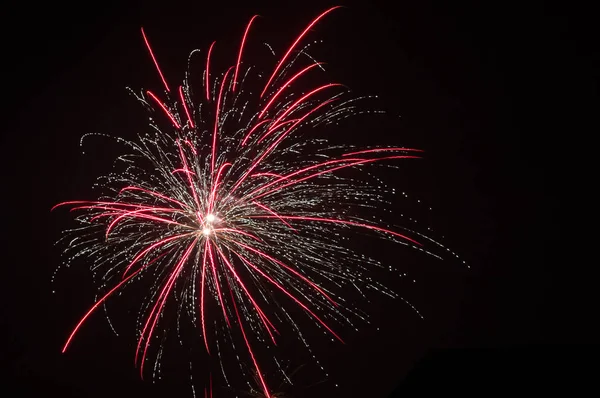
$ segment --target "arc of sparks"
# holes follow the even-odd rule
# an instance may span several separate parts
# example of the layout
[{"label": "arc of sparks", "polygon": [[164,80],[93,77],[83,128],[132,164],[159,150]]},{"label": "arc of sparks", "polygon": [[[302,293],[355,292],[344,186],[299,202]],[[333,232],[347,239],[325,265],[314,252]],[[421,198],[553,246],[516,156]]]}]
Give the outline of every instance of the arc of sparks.
[{"label": "arc of sparks", "polygon": [[102,304],[113,294],[123,286],[137,275],[143,270],[147,268],[160,258],[167,254],[169,252],[165,252],[151,261],[147,263],[130,275],[122,280],[101,298],[88,310],[73,329],[71,333],[65,343],[63,347],[61,352],[65,353],[72,341],[74,337],[84,323],[95,310]]},{"label": "arc of sparks", "polygon": [[329,218],[319,217],[303,216],[283,215],[279,215],[279,217],[263,215],[257,215],[252,218],[281,218],[287,220],[313,221],[330,223],[360,227],[380,232],[382,232],[401,238],[410,242],[420,247],[424,245],[419,242],[402,234],[380,227],[373,225],[356,222],[352,221]]},{"label": "arc of sparks", "polygon": [[214,281],[217,292],[218,299],[223,312],[224,317],[229,327],[230,327],[230,322],[227,313],[224,300],[223,299],[220,288],[220,284],[218,278],[217,271],[217,267],[216,269],[217,264],[213,255],[212,247],[211,243],[209,239],[207,239],[208,259],[209,257],[210,265],[212,270],[213,276]]},{"label": "arc of sparks", "polygon": [[166,80],[160,68],[156,58],[153,52],[149,42],[146,35],[143,27],[140,29],[145,43],[153,61],[156,68],[158,72],[165,87],[167,92],[170,92],[170,90]]},{"label": "arc of sparks", "polygon": [[213,41],[210,46],[208,51],[206,65],[205,77],[206,93],[206,97],[207,101],[210,101],[210,81],[209,76],[210,76],[209,72],[210,60],[211,54],[216,41]]},{"label": "arc of sparks", "polygon": [[271,398],[269,390],[263,377],[259,366],[252,349],[245,332],[242,322],[233,294],[231,287],[229,287],[230,295],[231,295],[234,308],[240,329],[247,348],[252,361],[257,371],[257,373],[262,385],[264,394],[265,394],[266,398]]},{"label": "arc of sparks", "polygon": [[143,372],[146,356],[154,329],[157,323],[166,301],[175,282],[179,276],[184,265],[187,261],[199,238],[195,238],[193,242],[189,245],[184,254],[183,254],[162,290],[148,318],[140,336],[136,352],[136,358],[138,357],[141,343],[144,338],[149,323],[152,322],[150,329],[146,337],[146,342],[141,360],[140,369],[140,374],[143,378]]},{"label": "arc of sparks", "polygon": [[179,91],[181,102],[182,104],[191,128],[194,128],[194,124],[189,111],[186,100],[185,99],[182,86],[179,86]]},{"label": "arc of sparks", "polygon": [[242,176],[231,189],[231,192],[235,191],[245,180],[250,174],[279,144],[294,128],[302,122],[309,116],[321,108],[332,102],[334,100],[328,100],[320,104],[315,107],[300,118],[291,126],[261,154],[259,158],[255,161],[252,164]]},{"label": "arc of sparks", "polygon": [[[368,159],[352,158],[327,161],[320,164],[307,167],[299,170],[286,176],[289,180],[290,176],[299,174],[303,172],[330,164],[339,163],[347,161],[351,161],[351,163],[346,164],[322,171],[317,172],[296,180],[292,180],[283,185],[266,192],[264,192],[254,197],[256,199],[262,197],[289,186],[295,184],[317,177],[324,174],[333,172],[341,169],[375,162],[384,160],[395,159],[421,159],[417,156],[412,156],[390,156],[382,158]],[[279,179],[257,189],[246,195],[246,197],[250,197],[253,193],[263,189],[268,186],[271,186],[277,182],[282,181]]]},{"label": "arc of sparks", "polygon": [[413,148],[403,147],[392,147],[390,148],[376,148],[346,153],[345,153],[341,156],[345,157],[348,156],[352,156],[362,154],[372,153],[385,152],[403,152],[401,151],[410,152],[425,152],[422,150]]},{"label": "arc of sparks", "polygon": [[291,85],[292,81],[293,82],[302,75],[311,69],[318,66],[322,65],[324,63],[318,62],[310,65],[306,67],[297,73],[282,85],[269,101],[264,107],[259,114],[258,119],[261,119],[265,113],[268,109],[278,97],[281,93],[284,90]]},{"label": "arc of sparks", "polygon": [[245,30],[241,43],[239,51],[235,69],[233,84],[233,91],[235,92],[238,82],[237,78],[243,50],[246,39],[251,26],[253,22],[258,16],[259,15],[254,15],[250,20]]},{"label": "arc of sparks", "polygon": [[166,114],[177,129],[181,129],[179,124],[176,120],[174,116],[167,108],[163,103],[163,102],[159,100],[155,94],[148,90],[147,93],[161,108]]},{"label": "arc of sparks", "polygon": [[223,90],[228,77],[229,73],[233,67],[232,65],[226,72],[221,83],[221,85],[217,101],[216,110],[215,120],[214,125],[212,146],[211,167],[211,176],[215,177],[214,176],[214,171],[216,156],[217,139],[219,124],[220,109],[222,97]]},{"label": "arc of sparks", "polygon": [[262,98],[269,87],[272,81],[277,73],[283,65],[290,54],[297,45],[312,27],[321,19],[326,15],[338,8],[341,8],[341,6],[335,6],[327,10],[322,13],[313,20],[296,39],[282,58],[281,58],[271,76],[267,82],[260,96]]},{"label": "arc of sparks", "polygon": [[222,250],[217,247],[215,247],[221,259],[227,266],[237,282],[244,292],[253,306],[262,322],[270,336],[274,344],[276,345],[276,341],[273,335],[272,336],[271,328],[277,332],[275,327],[265,314],[246,287],[242,280],[239,276],[234,267],[230,262],[222,251]]}]

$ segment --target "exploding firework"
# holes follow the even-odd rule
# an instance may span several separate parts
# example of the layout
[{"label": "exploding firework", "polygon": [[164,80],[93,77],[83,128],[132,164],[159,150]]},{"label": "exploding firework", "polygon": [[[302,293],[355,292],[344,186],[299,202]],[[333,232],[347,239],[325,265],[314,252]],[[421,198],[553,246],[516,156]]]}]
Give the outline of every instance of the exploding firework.
[{"label": "exploding firework", "polygon": [[[274,357],[257,355],[257,348],[275,347],[283,324],[290,325],[303,343],[308,345],[297,320],[286,308],[295,305],[323,332],[342,342],[339,326],[360,314],[343,300],[342,286],[369,285],[384,289],[366,276],[372,268],[382,264],[354,250],[348,244],[348,231],[362,230],[433,255],[424,243],[438,245],[434,240],[405,228],[401,233],[375,221],[367,210],[379,207],[388,191],[379,185],[355,176],[372,163],[417,159],[421,150],[399,147],[360,149],[328,145],[325,140],[302,137],[303,133],[356,113],[356,101],[342,84],[327,83],[306,89],[306,77],[323,66],[305,53],[301,43],[311,29],[337,6],[318,15],[297,37],[268,74],[259,74],[243,62],[245,42],[257,16],[247,24],[233,66],[219,74],[211,65],[214,41],[201,60],[205,67],[201,85],[192,85],[193,74],[188,73],[180,86],[172,89],[163,75],[143,28],[142,36],[165,90],[161,95],[146,91],[136,96],[151,113],[151,131],[134,141],[121,140],[133,153],[119,157],[124,169],[101,178],[104,195],[96,201],[71,201],[58,204],[81,212],[76,218],[82,225],[67,232],[70,258],[86,256],[101,281],[101,294],[73,329],[64,346],[64,353],[88,317],[110,298],[142,279],[151,281],[147,300],[141,306],[135,359],[142,375],[153,345],[161,345],[155,337],[167,319],[168,308],[177,308],[196,324],[207,353],[220,355],[219,342],[228,336],[252,365],[264,397],[273,397],[261,370],[261,362]],[[198,49],[190,54],[190,60],[199,56]]]}]

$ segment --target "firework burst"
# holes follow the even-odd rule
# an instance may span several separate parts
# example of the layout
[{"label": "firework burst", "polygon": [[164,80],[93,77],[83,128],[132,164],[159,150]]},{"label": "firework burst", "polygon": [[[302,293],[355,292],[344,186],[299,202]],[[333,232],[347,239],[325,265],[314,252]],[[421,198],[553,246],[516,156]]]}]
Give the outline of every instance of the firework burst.
[{"label": "firework burst", "polygon": [[[152,133],[142,135],[135,142],[123,141],[133,152],[120,158],[125,168],[101,179],[106,192],[98,201],[67,201],[55,207],[69,206],[79,212],[80,227],[67,231],[71,238],[67,250],[74,257],[87,256],[103,284],[99,298],[73,329],[64,346],[63,353],[88,317],[114,295],[144,277],[153,281],[147,300],[141,309],[135,358],[142,374],[155,338],[170,304],[174,302],[195,321],[208,355],[217,351],[224,334],[239,342],[253,368],[265,397],[271,397],[256,348],[276,346],[282,323],[292,324],[303,343],[306,339],[285,306],[297,306],[323,331],[342,342],[338,327],[358,313],[342,299],[341,286],[373,283],[364,275],[381,263],[352,250],[347,243],[347,230],[363,230],[429,253],[423,244],[435,241],[405,229],[403,233],[360,216],[361,210],[376,208],[384,201],[385,190],[378,185],[357,179],[355,174],[369,164],[419,158],[420,150],[400,147],[357,149],[330,146],[323,140],[301,137],[304,132],[356,113],[355,102],[343,85],[331,82],[306,89],[306,77],[323,66],[308,56],[300,45],[310,29],[337,6],[318,15],[301,33],[266,76],[243,63],[245,42],[257,16],[252,18],[244,31],[235,63],[221,75],[211,67],[214,42],[201,60],[205,67],[201,85],[192,85],[189,73],[179,87],[169,87],[143,29],[141,34],[165,89],[161,95],[148,91],[136,96],[151,113]],[[190,55],[190,60],[199,56],[197,50]]]}]

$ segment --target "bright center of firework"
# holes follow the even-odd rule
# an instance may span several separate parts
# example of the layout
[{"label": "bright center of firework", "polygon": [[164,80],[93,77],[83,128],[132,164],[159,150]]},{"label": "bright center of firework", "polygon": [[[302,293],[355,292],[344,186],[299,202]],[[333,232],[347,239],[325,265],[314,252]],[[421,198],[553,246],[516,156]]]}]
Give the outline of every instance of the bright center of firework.
[{"label": "bright center of firework", "polygon": [[214,214],[210,213],[204,217],[204,221],[202,231],[203,236],[208,236],[212,234],[213,230],[213,224],[214,224],[219,221],[218,220],[217,218]]}]

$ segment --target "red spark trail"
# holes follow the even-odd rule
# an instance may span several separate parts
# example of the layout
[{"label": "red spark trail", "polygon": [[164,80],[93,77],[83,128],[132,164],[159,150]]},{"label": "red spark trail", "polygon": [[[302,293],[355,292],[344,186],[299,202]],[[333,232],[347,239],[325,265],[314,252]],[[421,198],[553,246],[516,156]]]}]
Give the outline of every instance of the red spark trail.
[{"label": "red spark trail", "polygon": [[297,38],[285,54],[278,63],[276,67],[271,76],[267,82],[260,96],[262,98],[276,74],[282,66],[287,58],[299,42],[314,25],[327,14],[336,9],[342,6],[336,6],[327,10],[314,19]]},{"label": "red spark trail", "polygon": [[184,143],[189,146],[192,151],[194,155],[197,155],[197,151],[193,144],[188,140],[186,140],[188,139],[184,140]]},{"label": "red spark trail", "polygon": [[[333,172],[341,169],[374,162],[391,159],[421,159],[417,156],[389,156],[389,157],[370,159],[346,159],[349,160],[354,160],[352,163],[340,166],[315,173],[311,174],[307,176],[297,180],[293,180],[283,185],[261,194],[254,198],[259,198],[284,188],[319,176],[324,174]],[[317,166],[311,166],[291,174],[297,174],[308,169],[314,168]],[[326,163],[334,163],[334,161],[323,162]],[[276,182],[273,182],[266,185],[271,185]],[[289,174],[287,177],[289,178]],[[259,188],[262,189],[263,187]]]},{"label": "red spark trail", "polygon": [[216,249],[224,263],[226,264],[241,288],[246,294],[248,298],[254,307],[270,336],[274,344],[276,344],[275,339],[271,332],[271,327],[276,333],[277,331],[272,323],[264,313],[260,307],[256,302],[241,279],[237,273],[234,268],[220,249],[217,246]]},{"label": "red spark trail", "polygon": [[[118,222],[127,217],[134,218],[138,217],[141,218],[145,218],[156,221],[160,221],[168,223],[182,226],[186,227],[185,225],[166,219],[159,217],[139,213],[146,211],[152,211],[156,209],[148,209],[144,208],[140,209],[126,212],[121,215],[117,217],[111,222],[107,228],[106,233],[106,238],[112,229],[116,226]],[[181,210],[175,209],[159,209],[159,211],[168,212],[178,212]]]},{"label": "red spark trail", "polygon": [[138,254],[131,262],[127,267],[123,273],[123,277],[125,277],[131,267],[145,255],[155,248],[163,245],[174,240],[188,236],[194,233],[193,231],[192,233],[176,235],[171,237],[160,240],[149,246]]},{"label": "red spark trail", "polygon": [[53,206],[51,210],[53,210],[59,207],[67,205],[80,204],[86,204],[89,206],[80,206],[72,208],[70,211],[73,211],[79,209],[100,209],[115,210],[124,211],[124,209],[120,209],[113,206],[133,207],[137,208],[158,209],[151,206],[144,205],[140,204],[134,204],[118,202],[89,201],[69,201],[67,202],[63,202]]},{"label": "red spark trail", "polygon": [[272,119],[265,119],[265,120],[258,122],[248,133],[242,141],[240,146],[244,146],[246,143],[246,142],[250,136],[257,128],[266,123],[270,121]]},{"label": "red spark trail", "polygon": [[251,238],[258,241],[263,241],[258,237],[250,233],[234,228],[216,228],[218,229],[213,229],[214,232],[230,232],[239,234],[250,237]]},{"label": "red spark trail", "polygon": [[214,183],[211,192],[209,201],[208,206],[207,214],[209,214],[213,212],[213,208],[216,192],[220,184],[220,180],[221,174],[225,168],[230,166],[233,164],[228,162],[222,165],[219,169]]},{"label": "red spark trail", "polygon": [[178,129],[180,129],[180,125],[179,124],[175,119],[174,117],[166,107],[152,92],[148,90],[147,93],[150,97],[154,99],[154,100],[161,108],[166,114],[172,122],[174,126]]},{"label": "red spark trail", "polygon": [[[200,208],[200,203],[199,199],[197,195],[196,189],[193,182],[190,174],[186,173],[191,193],[192,193],[195,202],[198,209]],[[189,170],[188,164],[186,158],[179,140],[178,139],[177,143],[179,150],[180,158],[186,171]]]},{"label": "red spark trail", "polygon": [[[292,177],[310,170],[316,169],[333,164],[342,163],[354,162],[358,161],[362,161],[365,159],[355,158],[351,158],[347,159],[338,159],[330,160],[319,163],[315,165],[308,166],[286,175],[278,176],[279,178],[257,188],[244,196],[244,199],[250,197],[255,193],[263,190],[278,183],[279,182],[285,180],[290,180],[290,177]],[[296,183],[296,180],[292,180],[292,182]],[[327,172],[328,172],[332,169],[328,169]]]},{"label": "red spark trail", "polygon": [[260,173],[256,173],[250,176],[253,177],[259,177],[264,176],[280,178],[282,177],[282,175],[275,173],[267,172],[264,172]]},{"label": "red spark trail", "polygon": [[249,22],[245,30],[242,41],[240,47],[236,65],[235,70],[233,84],[233,91],[235,92],[236,87],[238,83],[237,77],[240,63],[244,46],[249,30],[254,19],[258,17],[258,15],[254,15]]},{"label": "red spark trail", "polygon": [[181,168],[182,169],[176,169],[171,172],[172,174],[181,173],[186,173],[191,175],[196,176],[196,175],[193,171]]},{"label": "red spark trail", "polygon": [[210,101],[210,87],[209,72],[210,58],[214,44],[217,42],[215,41],[214,40],[209,48],[209,49],[207,57],[206,68],[206,72],[205,70],[206,76],[206,97],[207,101]]},{"label": "red spark trail", "polygon": [[317,62],[306,67],[297,73],[281,86],[268,103],[267,103],[259,114],[258,119],[262,118],[264,114],[276,99],[283,90],[291,85],[291,83],[295,80],[300,76],[309,70],[315,67],[323,64],[324,63]]},{"label": "red spark trail", "polygon": [[128,186],[123,188],[119,191],[119,194],[126,191],[131,190],[138,190],[160,198],[180,205],[180,206],[184,208],[188,207],[189,206],[175,199],[169,197],[165,195],[143,188],[132,186]]},{"label": "red spark trail", "polygon": [[233,193],[237,187],[238,187],[244,182],[246,178],[260,163],[265,157],[273,151],[276,147],[293,129],[293,128],[299,124],[309,116],[332,101],[333,100],[328,100],[315,107],[301,118],[296,121],[293,125],[274,142],[263,153],[257,160],[253,162],[247,170],[238,181],[231,189],[230,192]]},{"label": "red spark trail", "polygon": [[298,231],[290,225],[290,224],[280,217],[279,218],[278,214],[271,209],[264,205],[258,202],[254,201],[252,203],[270,213],[276,217],[281,221],[287,226],[296,232]]},{"label": "red spark trail", "polygon": [[[336,219],[316,217],[304,216],[291,216],[281,215],[280,217],[287,220],[295,220],[310,221],[327,222],[331,223],[347,225],[356,226],[377,231],[386,233],[403,239],[409,241],[414,244],[419,246],[423,246],[422,244],[406,236],[390,230],[372,225],[355,222]],[[253,218],[274,218],[274,216],[269,216],[262,215],[258,216],[253,216]]]},{"label": "red spark trail", "polygon": [[[185,228],[189,228],[189,226],[184,225],[171,220],[166,219],[159,217],[143,214],[133,214],[136,212],[131,212],[127,215],[132,217],[133,218],[139,218],[146,219],[163,222],[169,224],[180,226]],[[117,215],[121,214],[122,216],[122,213],[111,213],[106,215]],[[110,229],[108,229],[106,233],[106,237],[110,231]],[[90,207],[88,208],[92,208],[96,209],[96,207]]]},{"label": "red spark trail", "polygon": [[235,303],[235,299],[233,293],[230,286],[229,288],[230,294],[232,298],[232,301],[237,318],[240,329],[250,356],[257,371],[258,376],[261,382],[266,398],[271,398],[268,388],[264,380],[261,372],[250,345],[243,327],[241,318],[238,311],[237,306]]},{"label": "red spark trail", "polygon": [[[62,202],[55,205],[51,208],[51,211],[55,210],[56,208],[68,205],[77,204],[87,204],[108,205],[120,205],[128,207],[140,207],[141,205],[132,204],[128,204],[116,202],[108,202],[88,201],[65,201],[67,202]],[[93,208],[93,206],[87,206],[87,208]],[[73,210],[72,208],[71,211]]]},{"label": "red spark trail", "polygon": [[[239,242],[230,239],[228,240],[248,250],[281,266],[310,285],[314,289],[318,292],[334,305],[337,306],[339,305],[328,295],[316,284],[297,271],[293,269],[284,263],[261,251],[257,249],[251,247]],[[266,218],[270,216],[266,216],[262,218]]]},{"label": "red spark trail", "polygon": [[290,123],[294,123],[300,119],[289,119],[291,120],[284,121],[270,128],[257,142],[257,144],[259,144],[268,136],[273,132],[274,132],[280,129],[279,128],[284,126]]},{"label": "red spark trail", "polygon": [[140,367],[140,374],[143,378],[143,369],[147,352],[153,332],[168,296],[175,281],[179,275],[191,252],[194,248],[198,239],[197,237],[188,247],[173,271],[158,297],[156,303],[153,308],[141,333],[136,352],[136,359],[137,359],[142,340],[143,340],[148,326],[152,318],[153,318],[152,324],[146,338],[146,344],[142,355]]},{"label": "red spark trail", "polygon": [[181,102],[185,111],[187,117],[191,128],[194,128],[194,124],[189,112],[186,101],[184,95],[182,86],[179,86],[179,91]]},{"label": "red spark trail", "polygon": [[397,151],[418,152],[423,152],[423,150],[411,148],[401,147],[395,147],[393,148],[378,148],[358,151],[354,152],[346,153],[342,155],[343,157],[369,153],[382,152]]},{"label": "red spark trail", "polygon": [[276,281],[270,277],[256,266],[242,256],[238,253],[232,250],[232,252],[238,256],[245,264],[249,266],[275,286],[289,297],[314,318],[340,341],[344,344],[344,341],[323,321],[312,311],[304,304]]},{"label": "red spark trail", "polygon": [[171,92],[166,81],[162,73],[158,63],[154,55],[148,40],[144,31],[143,26],[141,29],[142,35],[149,52],[158,72],[166,89],[167,92]]},{"label": "red spark trail", "polygon": [[124,279],[114,287],[93,305],[86,313],[78,323],[71,333],[63,347],[62,353],[66,352],[66,351],[72,340],[74,336],[85,321],[91,314],[99,306],[118,289],[144,269],[146,267],[143,267],[138,270],[125,279]]},{"label": "red spark trail", "polygon": [[271,123],[274,125],[281,121],[284,117],[293,112],[297,107],[300,104],[306,99],[323,90],[330,87],[341,86],[341,84],[335,83],[331,83],[319,87],[312,90],[308,93],[303,96],[288,107],[286,111],[275,120]]},{"label": "red spark trail", "polygon": [[201,278],[200,308],[201,314],[201,324],[203,337],[205,344],[206,349],[208,354],[210,355],[210,351],[207,339],[205,324],[204,301],[205,278],[206,266],[206,262],[208,250],[208,245],[209,243],[208,238],[205,242],[205,247],[203,253],[202,269]]},{"label": "red spark trail", "polygon": [[216,153],[217,138],[219,119],[219,114],[221,103],[223,89],[229,73],[233,67],[230,67],[225,74],[223,80],[222,80],[218,98],[217,102],[215,120],[214,126],[212,147],[211,168],[210,175],[213,176],[214,170],[215,161]]},{"label": "red spark trail", "polygon": [[216,288],[218,295],[219,301],[227,324],[230,326],[230,322],[226,311],[225,304],[223,300],[220,288],[220,284],[217,276],[216,263],[213,257],[211,241],[207,238],[207,242],[208,253],[212,271],[213,273],[213,277]]},{"label": "red spark trail", "polygon": [[149,262],[141,268],[136,271],[128,277],[124,279],[114,287],[99,300],[89,309],[76,326],[73,330],[62,349],[62,353],[65,352],[74,336],[85,321],[98,307],[101,304],[116,291],[122,286],[138,274],[144,269],[148,267],[152,264],[157,260],[169,252],[166,252]]}]

